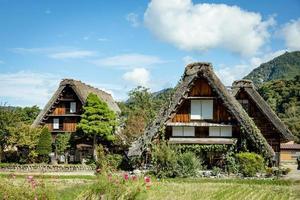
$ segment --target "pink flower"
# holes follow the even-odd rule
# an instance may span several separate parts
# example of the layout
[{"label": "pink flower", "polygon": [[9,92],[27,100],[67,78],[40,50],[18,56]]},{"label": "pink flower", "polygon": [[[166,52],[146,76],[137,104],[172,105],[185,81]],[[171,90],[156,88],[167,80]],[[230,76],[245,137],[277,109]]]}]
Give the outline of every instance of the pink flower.
[{"label": "pink flower", "polygon": [[133,175],[132,178],[133,181],[136,181],[137,180],[137,176]]},{"label": "pink flower", "polygon": [[145,184],[146,183],[150,183],[151,181],[150,177],[146,177],[148,176],[144,177]]},{"label": "pink flower", "polygon": [[127,174],[128,173],[124,174],[124,179],[127,181],[129,179],[129,175]]}]

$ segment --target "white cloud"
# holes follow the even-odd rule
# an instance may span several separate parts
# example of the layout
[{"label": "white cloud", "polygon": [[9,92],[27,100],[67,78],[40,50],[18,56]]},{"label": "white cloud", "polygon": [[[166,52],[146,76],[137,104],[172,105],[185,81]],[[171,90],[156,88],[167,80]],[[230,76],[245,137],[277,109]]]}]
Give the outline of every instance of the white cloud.
[{"label": "white cloud", "polygon": [[283,49],[285,50],[280,50],[273,52],[266,53],[263,55],[259,57],[253,57],[251,58],[247,61],[241,64],[235,65],[231,67],[227,66],[220,66],[219,69],[215,69],[216,73],[220,78],[224,85],[229,86],[231,85],[233,81],[241,79],[248,74],[254,69],[258,67],[259,67],[260,64],[267,62],[280,55],[281,55],[287,51],[287,50]]},{"label": "white cloud", "polygon": [[13,100],[13,102],[7,102],[10,106],[11,104],[20,106],[31,105],[37,105],[41,107],[45,105],[56,88],[59,82],[60,78],[58,75],[50,74],[46,74],[36,73],[30,72],[20,71],[16,73],[4,73],[0,74],[0,102],[4,103],[9,100]]},{"label": "white cloud", "polygon": [[105,42],[109,41],[109,39],[105,38],[98,38],[97,41],[101,42]]},{"label": "white cloud", "polygon": [[149,82],[150,76],[150,74],[148,70],[144,68],[135,68],[131,71],[127,72],[123,75],[123,78],[124,80],[132,82],[134,85],[147,86]]},{"label": "white cloud", "polygon": [[291,21],[287,23],[282,27],[281,34],[285,41],[286,47],[291,50],[300,50],[300,18],[296,19],[298,20],[291,20]]},{"label": "white cloud", "polygon": [[221,47],[240,54],[248,56],[253,55],[262,47],[269,37],[268,28],[276,23],[272,17],[269,20],[263,21],[260,14],[243,10],[237,6],[230,6],[223,4],[195,4],[190,0],[152,0],[149,4],[144,16],[145,25],[158,37],[162,40],[170,43],[181,49],[188,50],[204,51],[212,48]]},{"label": "white cloud", "polygon": [[130,13],[126,16],[126,20],[130,23],[132,27],[138,27],[140,23],[139,20],[138,15],[135,13]]},{"label": "white cloud", "polygon": [[162,60],[158,57],[149,55],[139,54],[120,54],[122,55],[118,55],[110,57],[100,59],[92,61],[91,62],[97,65],[102,66],[113,66],[121,68],[133,68],[139,66],[150,66],[154,64],[158,64],[166,62]]},{"label": "white cloud", "polygon": [[91,57],[96,55],[96,52],[94,51],[86,50],[82,50],[70,47],[43,47],[41,48],[12,48],[11,51],[15,53],[24,54],[40,54],[45,55],[51,58],[56,59],[74,59]]},{"label": "white cloud", "polygon": [[62,52],[51,54],[48,56],[55,59],[62,59],[79,58],[84,58],[94,56],[96,53],[92,51],[82,50],[76,50],[72,51],[68,51]]}]

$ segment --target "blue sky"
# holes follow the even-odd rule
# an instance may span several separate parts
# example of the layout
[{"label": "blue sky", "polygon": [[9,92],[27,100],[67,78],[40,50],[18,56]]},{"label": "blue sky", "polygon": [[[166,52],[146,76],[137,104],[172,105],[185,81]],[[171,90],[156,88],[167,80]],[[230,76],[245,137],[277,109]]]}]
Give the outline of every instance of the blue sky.
[{"label": "blue sky", "polygon": [[54,1],[26,1],[0,0],[0,102],[12,105],[26,106],[35,105],[43,106],[55,90],[62,78],[72,78],[80,80],[111,93],[116,100],[125,100],[129,90],[139,85],[147,86],[153,91],[173,86],[178,82],[186,64],[195,61],[212,62],[215,70],[225,85],[230,85],[232,81],[241,78],[260,64],[287,51],[300,50],[300,2],[296,0],[290,1],[279,0],[273,2],[267,1],[225,1],[157,0],[147,1],[143,0],[77,1],[66,0]]}]

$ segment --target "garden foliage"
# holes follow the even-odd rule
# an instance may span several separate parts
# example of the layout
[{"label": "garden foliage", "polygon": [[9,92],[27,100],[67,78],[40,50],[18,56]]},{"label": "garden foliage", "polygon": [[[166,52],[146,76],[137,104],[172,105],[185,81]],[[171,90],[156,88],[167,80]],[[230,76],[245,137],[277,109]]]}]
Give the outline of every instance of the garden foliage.
[{"label": "garden foliage", "polygon": [[161,142],[161,143],[153,147],[152,158],[153,170],[154,174],[159,177],[187,177],[196,175],[199,169],[201,169],[201,164],[200,160],[194,153],[190,152],[181,152],[174,146],[172,147],[165,142]]},{"label": "garden foliage", "polygon": [[42,130],[36,150],[38,154],[39,158],[41,162],[46,162],[46,164],[49,160],[49,155],[52,151],[52,137],[50,132],[49,131],[47,127],[44,127]]},{"label": "garden foliage", "polygon": [[248,177],[252,177],[256,175],[256,173],[262,172],[264,169],[264,159],[259,155],[255,153],[246,152],[242,152],[235,155],[238,163],[239,165],[239,172],[243,174],[243,176]]}]

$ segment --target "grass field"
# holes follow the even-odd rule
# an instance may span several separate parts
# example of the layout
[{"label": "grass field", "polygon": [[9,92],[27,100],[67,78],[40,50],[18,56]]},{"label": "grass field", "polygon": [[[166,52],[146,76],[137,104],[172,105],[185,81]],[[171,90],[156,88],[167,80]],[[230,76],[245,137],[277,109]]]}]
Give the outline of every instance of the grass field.
[{"label": "grass field", "polygon": [[[276,200],[283,199],[281,200],[290,199],[300,199],[300,182],[283,180],[253,180],[231,179],[167,179],[165,180],[158,180],[154,181],[150,189],[146,193],[142,199],[157,200],[183,200],[196,199],[194,200],[203,199],[230,199],[234,200],[251,199],[256,200],[265,199]],[[53,191],[55,195],[54,199],[70,200],[74,199],[92,183],[93,183],[96,177],[90,176],[35,176],[36,180],[43,183],[47,187]],[[0,182],[5,181],[17,186],[26,183],[26,176],[18,176],[13,179],[6,175],[0,175]]]}]

